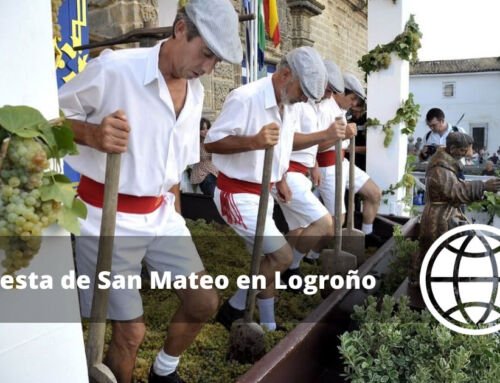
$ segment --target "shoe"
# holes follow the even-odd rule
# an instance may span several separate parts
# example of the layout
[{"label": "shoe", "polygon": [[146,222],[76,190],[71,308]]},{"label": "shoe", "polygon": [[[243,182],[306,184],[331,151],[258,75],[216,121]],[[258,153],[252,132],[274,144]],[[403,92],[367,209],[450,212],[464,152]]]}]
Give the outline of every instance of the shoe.
[{"label": "shoe", "polygon": [[314,258],[310,258],[306,256],[306,257],[303,258],[303,262],[313,265],[317,265],[319,260],[320,259]]},{"label": "shoe", "polygon": [[178,375],[177,370],[168,375],[164,376],[157,375],[154,371],[153,366],[151,366],[148,377],[148,382],[151,383],[187,383]]},{"label": "shoe", "polygon": [[235,308],[230,305],[229,300],[226,300],[221,306],[216,316],[215,320],[221,324],[229,331],[230,331],[233,322],[244,317],[244,310],[240,310]]},{"label": "shoe", "polygon": [[[301,271],[300,272],[300,268],[295,268],[297,269],[288,269],[282,273],[281,274],[281,280],[287,287],[287,291],[298,294],[303,292],[304,288],[304,283],[303,281],[304,277]],[[299,276],[302,280],[301,287],[297,288],[293,288],[289,286],[289,281],[292,276]]]},{"label": "shoe", "polygon": [[383,238],[372,232],[372,233],[366,235],[365,238],[365,248],[372,247],[380,248],[385,242],[383,239]]}]

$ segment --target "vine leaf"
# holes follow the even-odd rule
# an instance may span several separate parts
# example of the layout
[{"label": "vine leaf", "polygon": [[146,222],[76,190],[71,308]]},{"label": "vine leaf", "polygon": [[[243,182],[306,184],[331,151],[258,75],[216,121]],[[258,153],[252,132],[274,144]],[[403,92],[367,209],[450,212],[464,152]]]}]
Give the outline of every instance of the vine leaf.
[{"label": "vine leaf", "polygon": [[39,137],[41,134],[40,129],[49,126],[48,122],[38,110],[27,106],[5,106],[0,109],[0,126],[12,134],[25,138],[30,138]]}]

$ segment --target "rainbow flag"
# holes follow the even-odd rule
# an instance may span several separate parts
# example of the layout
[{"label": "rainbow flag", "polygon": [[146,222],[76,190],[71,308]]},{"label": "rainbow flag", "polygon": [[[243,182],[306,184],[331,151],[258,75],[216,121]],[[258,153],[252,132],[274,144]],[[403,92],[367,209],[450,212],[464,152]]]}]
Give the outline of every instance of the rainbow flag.
[{"label": "rainbow flag", "polygon": [[278,11],[277,0],[264,0],[264,9],[266,30],[269,36],[273,42],[276,48],[280,43],[280,37],[279,22]]}]

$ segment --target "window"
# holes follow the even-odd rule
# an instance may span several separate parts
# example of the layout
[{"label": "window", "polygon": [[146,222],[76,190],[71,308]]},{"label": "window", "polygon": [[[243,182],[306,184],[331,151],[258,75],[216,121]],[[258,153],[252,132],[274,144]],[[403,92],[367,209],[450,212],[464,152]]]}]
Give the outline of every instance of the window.
[{"label": "window", "polygon": [[478,123],[476,124],[471,124],[472,136],[474,140],[474,142],[473,146],[474,150],[478,151],[483,148],[486,148],[488,144],[488,124],[486,123]]},{"label": "window", "polygon": [[444,82],[443,85],[443,97],[454,97],[455,95],[455,83],[453,82]]}]

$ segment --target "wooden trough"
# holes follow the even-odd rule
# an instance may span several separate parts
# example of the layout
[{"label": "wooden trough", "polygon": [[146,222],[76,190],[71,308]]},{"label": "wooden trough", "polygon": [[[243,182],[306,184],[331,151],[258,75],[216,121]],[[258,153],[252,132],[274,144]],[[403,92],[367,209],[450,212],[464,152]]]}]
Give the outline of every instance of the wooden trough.
[{"label": "wooden trough", "polygon": [[[383,277],[388,271],[389,265],[393,258],[393,251],[396,241],[392,237],[392,230],[395,225],[402,225],[402,235],[408,238],[416,238],[418,231],[418,218],[390,217],[378,216],[374,224],[376,233],[385,238],[389,238],[382,247],[363,264],[359,268],[358,274],[360,278],[369,274],[374,276],[377,280],[377,287],[371,291],[342,289],[335,291],[329,296],[281,341],[246,373],[237,379],[237,383],[303,383],[344,382],[340,374],[343,369],[341,360],[336,347],[340,344],[338,336],[353,327],[350,318],[354,305],[361,305],[367,297],[377,291],[380,286]],[[183,216],[193,219],[203,218],[209,221],[216,221],[221,222],[211,198],[194,194],[183,194]],[[274,217],[280,230],[286,231],[286,226],[279,210],[275,210]]]},{"label": "wooden trough", "polygon": [[[303,321],[299,324],[275,347],[261,359],[245,374],[238,379],[237,383],[276,383],[280,382],[295,383],[307,383],[340,382],[344,381],[340,375],[343,369],[337,349],[339,342],[338,336],[352,327],[350,317],[354,305],[361,305],[367,297],[375,291],[351,290],[343,289],[335,291],[327,298]],[[369,274],[374,275],[380,283],[382,277],[387,271],[393,256],[395,241],[391,238],[372,256],[360,267],[358,275],[362,277]],[[412,218],[402,228],[403,236],[414,238],[418,232],[417,218]]]}]

